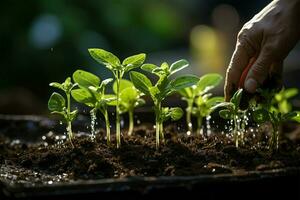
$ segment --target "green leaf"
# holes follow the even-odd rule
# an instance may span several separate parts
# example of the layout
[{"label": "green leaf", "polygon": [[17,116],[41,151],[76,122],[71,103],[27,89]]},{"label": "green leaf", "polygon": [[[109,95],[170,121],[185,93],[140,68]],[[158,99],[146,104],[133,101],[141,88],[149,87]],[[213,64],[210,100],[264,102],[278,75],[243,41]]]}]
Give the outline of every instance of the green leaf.
[{"label": "green leaf", "polygon": [[[119,58],[113,54],[109,52],[102,49],[90,48],[92,49],[88,49],[88,50],[90,54],[97,62],[106,66],[110,66],[109,65],[113,67],[117,67],[121,65]],[[107,68],[111,69],[110,67]]]},{"label": "green leaf", "polygon": [[185,76],[181,76],[174,79],[170,82],[170,86],[171,86],[173,90],[177,91],[187,87],[190,87],[196,84],[199,80],[199,78],[197,76],[193,75],[183,75]]},{"label": "green leaf", "polygon": [[127,58],[123,61],[122,66],[123,64],[126,68],[126,71],[128,71],[134,68],[136,68],[140,66],[144,63],[146,56],[146,54],[142,53],[140,54],[134,55]]},{"label": "green leaf", "polygon": [[148,72],[153,73],[153,70],[159,67],[153,64],[150,64],[146,63],[148,64],[143,64],[141,67],[141,69]]},{"label": "green leaf", "polygon": [[177,107],[169,109],[171,119],[173,120],[171,121],[176,121],[180,119],[183,115],[183,110],[181,109],[182,108]]},{"label": "green leaf", "polygon": [[49,84],[49,86],[54,87],[60,89],[64,91],[63,85],[59,83],[55,82],[53,82]]},{"label": "green leaf", "polygon": [[187,99],[193,98],[193,88],[192,87],[189,87],[182,89],[178,91],[179,94]]},{"label": "green leaf", "polygon": [[[135,102],[138,98],[139,97],[138,94],[137,90],[133,87],[127,87],[129,88],[125,88],[120,94],[120,98],[121,100],[119,101],[124,102],[128,104],[133,104],[135,103]],[[135,105],[131,105],[133,106]]]},{"label": "green leaf", "polygon": [[284,114],[290,112],[292,110],[292,106],[285,98],[284,100],[278,103],[278,108],[280,112]]},{"label": "green leaf", "polygon": [[300,123],[300,111],[296,111],[297,115],[291,119],[293,120],[299,123]]},{"label": "green leaf", "polygon": [[224,110],[220,110],[219,113],[220,117],[224,119],[232,119],[233,116],[232,115],[230,111],[231,110],[225,109]]},{"label": "green leaf", "polygon": [[117,105],[116,96],[117,95],[111,94],[106,94],[105,93],[104,98],[106,101],[107,105],[112,106],[116,106]]},{"label": "green leaf", "polygon": [[206,102],[207,107],[211,108],[212,107],[216,105],[218,103],[224,102],[224,97],[211,97],[213,98],[209,98]]},{"label": "green leaf", "polygon": [[92,86],[96,87],[99,86],[100,82],[100,78],[95,75],[89,72],[82,70],[76,70],[73,74],[73,79],[80,87],[89,88],[87,87]]},{"label": "green leaf", "polygon": [[158,68],[153,69],[152,73],[156,74],[158,76],[167,75],[167,74],[162,68],[158,67]]},{"label": "green leaf", "polygon": [[130,78],[135,87],[136,88],[140,91],[145,94],[149,94],[149,88],[152,87],[152,83],[151,82],[146,76],[141,73],[137,72],[132,72],[134,71],[130,72]]},{"label": "green leaf", "polygon": [[70,77],[67,77],[65,81],[64,80],[64,84],[63,82],[62,85],[64,89],[63,90],[67,93],[69,93],[73,87],[73,84]]},{"label": "green leaf", "polygon": [[58,93],[54,92],[50,97],[48,103],[48,108],[51,112],[52,111],[62,112],[66,106],[66,103],[64,97]]},{"label": "green leaf", "polygon": [[184,59],[180,60],[179,60],[175,62],[172,64],[171,63],[170,70],[170,74],[173,74],[187,67],[188,67],[189,64],[188,61],[184,60]]},{"label": "green leaf", "polygon": [[229,102],[222,102],[220,103],[219,103],[216,105],[212,107],[211,108],[212,111],[218,108],[219,108],[223,107],[228,109],[231,110],[233,109],[234,105],[233,103]]},{"label": "green leaf", "polygon": [[282,119],[284,121],[291,120],[296,117],[297,117],[298,113],[295,111],[291,111],[293,112],[288,112],[290,113],[283,114]]},{"label": "green leaf", "polygon": [[[120,82],[120,92],[129,87],[134,87],[133,83],[128,80],[124,79],[121,79]],[[114,93],[117,94],[117,81],[114,81],[113,88]]]},{"label": "green leaf", "polygon": [[143,105],[147,103],[146,102],[144,99],[140,98],[138,99],[137,100],[134,106],[134,107],[138,107]]},{"label": "green leaf", "polygon": [[163,62],[160,67],[160,69],[161,69],[165,72],[169,72],[169,66],[167,62]]},{"label": "green leaf", "polygon": [[238,90],[237,90],[234,94],[232,98],[230,99],[230,103],[231,102],[237,107],[239,107],[242,95],[243,89],[242,88]]},{"label": "green leaf", "polygon": [[285,89],[284,92],[284,97],[287,99],[291,98],[297,95],[298,93],[298,88],[287,88],[289,89]]},{"label": "green leaf", "polygon": [[108,78],[108,79],[103,80],[101,84],[105,86],[114,80],[112,78]]},{"label": "green leaf", "polygon": [[262,108],[260,109],[254,110],[252,116],[253,116],[253,120],[258,123],[263,123],[269,120],[270,118],[269,119],[269,115],[268,111]]},{"label": "green leaf", "polygon": [[90,107],[94,107],[97,101],[93,95],[89,92],[89,90],[82,88],[78,89],[75,89],[71,91],[71,94],[72,96],[77,102],[85,104]]},{"label": "green leaf", "polygon": [[201,93],[201,94],[205,93],[219,85],[223,78],[222,76],[216,73],[211,73],[202,76],[197,84],[197,93]]},{"label": "green leaf", "polygon": [[150,95],[153,100],[157,100],[161,101],[164,97],[161,97],[161,91],[155,86],[149,88]]}]

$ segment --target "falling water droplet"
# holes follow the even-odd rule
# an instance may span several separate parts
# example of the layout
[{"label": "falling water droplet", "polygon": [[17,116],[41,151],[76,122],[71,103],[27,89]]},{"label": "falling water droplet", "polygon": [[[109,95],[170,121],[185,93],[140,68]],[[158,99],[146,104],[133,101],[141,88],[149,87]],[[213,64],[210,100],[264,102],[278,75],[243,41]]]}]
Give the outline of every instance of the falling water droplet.
[{"label": "falling water droplet", "polygon": [[189,137],[191,135],[191,131],[188,131],[186,132]]},{"label": "falling water droplet", "polygon": [[206,117],[206,124],[207,132],[207,136],[210,136],[211,134],[211,129],[210,122],[211,116],[209,115],[207,116]]},{"label": "falling water droplet", "polygon": [[91,139],[94,140],[95,138],[96,133],[95,132],[95,125],[96,119],[97,119],[95,110],[91,110],[90,113],[91,122],[90,126],[91,130]]}]

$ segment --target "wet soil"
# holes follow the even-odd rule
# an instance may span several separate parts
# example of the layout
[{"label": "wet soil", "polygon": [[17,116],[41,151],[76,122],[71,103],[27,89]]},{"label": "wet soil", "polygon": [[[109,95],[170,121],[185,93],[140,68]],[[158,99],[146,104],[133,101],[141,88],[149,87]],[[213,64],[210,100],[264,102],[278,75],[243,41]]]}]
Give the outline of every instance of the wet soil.
[{"label": "wet soil", "polygon": [[[82,180],[129,177],[136,176],[190,176],[206,174],[216,174],[225,173],[236,174],[242,172],[255,170],[260,171],[290,167],[300,167],[300,143],[298,138],[282,136],[278,151],[271,151],[268,147],[268,127],[262,128],[258,132],[248,131],[245,135],[245,143],[236,148],[231,139],[224,134],[218,133],[213,133],[206,138],[193,134],[189,136],[175,124],[166,126],[165,131],[165,141],[157,151],[155,147],[155,131],[152,124],[144,123],[135,128],[133,136],[128,137],[125,130],[122,137],[122,145],[120,149],[115,148],[115,138],[112,136],[112,144],[107,146],[104,130],[98,129],[97,137],[93,142],[89,133],[78,132],[73,142],[74,149],[67,140],[60,141],[66,137],[50,131],[42,137],[43,141],[30,143],[11,139],[0,134],[0,178],[24,184],[52,184],[58,182],[71,182],[75,180]],[[289,131],[295,130],[295,126],[284,128]]]}]

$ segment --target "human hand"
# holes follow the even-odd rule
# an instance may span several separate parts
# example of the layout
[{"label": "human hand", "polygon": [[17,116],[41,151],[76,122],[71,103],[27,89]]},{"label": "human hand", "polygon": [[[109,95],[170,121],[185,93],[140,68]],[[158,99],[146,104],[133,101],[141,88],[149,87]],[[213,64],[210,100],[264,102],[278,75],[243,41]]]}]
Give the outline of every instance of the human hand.
[{"label": "human hand", "polygon": [[244,70],[250,61],[251,58],[256,58],[245,79],[244,87],[249,93],[254,93],[258,87],[263,85],[267,78],[277,79],[275,86],[274,87],[280,86],[282,82],[282,65],[285,58],[298,41],[300,36],[300,27],[299,23],[300,17],[300,0],[274,0],[248,22],[243,27],[238,34],[236,47],[227,70],[224,91],[226,102],[230,99],[232,95],[237,89],[239,81]]}]

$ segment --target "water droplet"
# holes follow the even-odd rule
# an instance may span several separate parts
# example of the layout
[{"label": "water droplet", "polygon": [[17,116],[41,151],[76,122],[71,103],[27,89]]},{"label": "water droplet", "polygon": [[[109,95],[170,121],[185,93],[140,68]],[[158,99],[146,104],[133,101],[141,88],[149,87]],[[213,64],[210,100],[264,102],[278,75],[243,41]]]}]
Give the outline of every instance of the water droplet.
[{"label": "water droplet", "polygon": [[61,121],[58,123],[61,125],[64,123]]},{"label": "water droplet", "polygon": [[96,136],[95,131],[95,123],[97,118],[96,115],[96,110],[91,110],[90,112],[91,124],[90,122],[91,135],[91,139],[94,140],[95,138],[95,134]]},{"label": "water droplet", "polygon": [[42,140],[46,140],[46,136],[42,136]]},{"label": "water droplet", "polygon": [[187,131],[187,135],[190,136],[191,135],[191,131]]},{"label": "water droplet", "polygon": [[141,122],[139,119],[135,122],[138,124],[142,123]]},{"label": "water droplet", "polygon": [[48,184],[53,184],[53,181],[48,181]]}]

